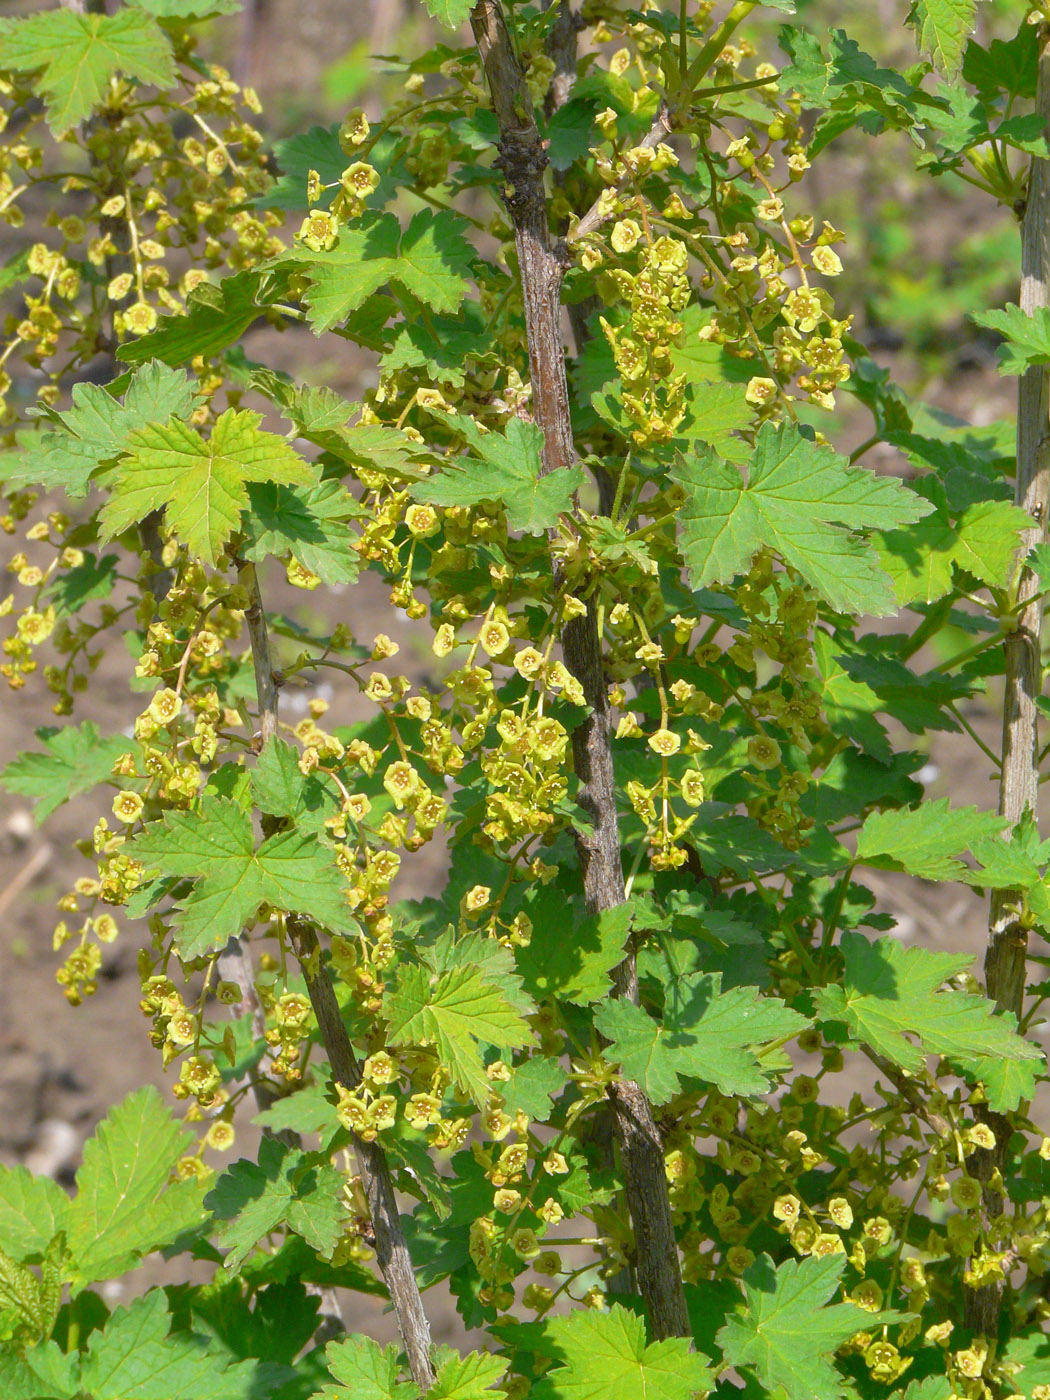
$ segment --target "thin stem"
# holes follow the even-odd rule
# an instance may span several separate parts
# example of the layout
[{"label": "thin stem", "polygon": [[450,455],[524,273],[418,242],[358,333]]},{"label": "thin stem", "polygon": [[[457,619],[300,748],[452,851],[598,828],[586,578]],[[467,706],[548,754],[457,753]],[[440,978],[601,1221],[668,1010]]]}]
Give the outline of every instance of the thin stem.
[{"label": "thin stem", "polygon": [[[521,280],[535,419],[544,436],[542,467],[544,475],[576,461],[559,309],[561,286],[568,258],[565,248],[552,245],[544,175],[547,160],[522,71],[515,54],[499,0],[479,0],[470,16],[499,128],[499,166],[508,181],[503,195],[514,230]],[[591,713],[572,735],[574,768],[580,784],[577,799],[589,822],[575,833],[586,908],[592,914],[623,905],[625,897],[612,752],[612,724],[602,650],[598,633],[596,600],[591,600],[584,615],[571,618],[561,634],[565,665],[580,685]],[[608,1089],[633,1230],[638,1280],[654,1339],[691,1335],[664,1164],[663,1146],[650,1104],[638,1083],[621,1078]],[[637,978],[633,946],[614,973],[615,994],[627,1000],[637,1000]],[[575,229],[577,239],[603,221],[596,204]],[[669,129],[663,107],[645,142],[654,146]]]},{"label": "thin stem", "polygon": [[[379,1143],[367,1143],[354,1137],[354,1152],[375,1235],[376,1256],[392,1302],[406,1350],[410,1373],[417,1386],[426,1391],[434,1382],[435,1373],[430,1353],[430,1331],[401,1223],[388,1158]],[[304,978],[334,1081],[352,1092],[362,1081],[362,1071],[349,1038],[314,926],[304,918],[290,914],[285,925]],[[259,701],[259,731],[264,740],[276,734],[278,725],[278,696],[265,613],[255,566],[247,563],[241,567],[240,580],[248,590],[250,602],[245,614]]]},{"label": "thin stem", "polygon": [[[1045,366],[1032,366],[1019,380],[1015,502],[1037,524],[1023,532],[1015,558],[1010,596],[1019,606],[1016,628],[1004,637],[1004,700],[999,812],[1013,826],[1027,814],[1037,821],[1039,785],[1037,704],[1042,685],[1042,609],[1037,578],[1024,562],[1032,547],[1047,540],[1047,513],[1050,490],[1050,377]],[[985,971],[988,997],[1001,1009],[1021,1018],[1025,991],[1028,931],[1017,917],[1017,890],[994,890],[991,895]],[[1022,239],[1021,311],[1032,317],[1050,308],[1050,160],[1033,156]],[[1006,1175],[1012,1125],[1009,1117],[984,1110],[981,1116],[995,1134],[995,1148],[975,1150],[972,1173],[984,1182],[984,1209],[989,1223],[1004,1212],[1001,1178]],[[966,1291],[965,1324],[978,1334],[991,1337],[998,1335],[1005,1283],[1001,1282]],[[1050,132],[1050,23],[1039,28],[1035,108]]]}]

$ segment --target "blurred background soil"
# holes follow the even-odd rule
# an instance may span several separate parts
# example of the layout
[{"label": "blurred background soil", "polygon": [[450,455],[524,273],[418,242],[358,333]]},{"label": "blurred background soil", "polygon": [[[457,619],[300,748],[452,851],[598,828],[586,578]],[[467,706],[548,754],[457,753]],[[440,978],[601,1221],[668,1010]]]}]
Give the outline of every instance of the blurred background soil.
[{"label": "blurred background soil", "polygon": [[[966,314],[1016,297],[1019,242],[1012,218],[961,182],[918,176],[907,140],[850,133],[823,155],[800,189],[808,210],[847,232],[836,305],[855,312],[855,333],[910,394],[979,426],[1014,414],[1013,382],[997,376],[993,344],[966,319]],[[169,1086],[139,1011],[134,939],[129,934],[112,946],[96,995],[71,1011],[53,978],[60,958],[51,950],[57,900],[90,868],[71,843],[89,833],[105,806],[97,799],[74,800],[38,829],[26,801],[0,794],[0,1157],[71,1182],[84,1140],[108,1107],[144,1081]],[[258,90],[264,104],[263,129],[273,140],[340,119],[351,105],[378,116],[402,80],[373,55],[420,53],[432,35],[418,1],[254,0],[244,15],[214,22],[205,50]],[[981,899],[965,890],[869,871],[864,878],[897,922],[897,935],[910,943],[982,954],[986,913]],[[389,607],[383,585],[370,574],[344,591],[295,592],[275,573],[265,592],[272,607],[348,623],[361,641],[385,631],[402,645],[396,666],[417,680],[432,671],[428,629],[417,630]],[[329,384],[352,401],[375,382],[371,360],[352,344],[336,352],[301,327],[278,333],[264,326],[248,335],[248,356],[309,382]],[[965,735],[935,733],[919,739],[902,734],[894,737],[928,755],[920,777],[930,798],[950,795],[954,804],[996,805],[990,764]],[[914,61],[904,0],[802,0],[799,9],[844,27],[884,63]],[[111,644],[74,719],[93,719],[106,734],[131,724],[141,704],[127,689],[130,654]],[[2,698],[0,765],[33,746],[32,729],[54,721],[41,681]],[[345,724],[365,714],[353,682],[328,671],[323,688],[284,693],[283,718],[299,719],[314,692],[331,701],[330,723]],[[429,894],[440,887],[443,852],[426,847],[406,862],[395,896]],[[820,424],[847,451],[869,436],[868,416],[843,394],[835,421]],[[993,750],[999,749],[999,687],[964,708],[969,723]],[[354,1296],[347,1310],[351,1328],[394,1334],[373,1301]],[[152,1264],[110,1288],[111,1299],[155,1281],[174,1281],[173,1268]],[[1009,34],[1009,6],[994,0],[980,9],[987,36]],[[871,1089],[871,1066],[855,1056],[835,1090]],[[433,1309],[437,1337],[449,1341],[459,1330],[449,1304]],[[875,449],[865,460],[879,471],[907,470],[894,451]],[[4,257],[35,238],[32,220],[17,234],[5,230]],[[43,7],[37,0],[0,0],[0,13],[19,14]],[[18,540],[1,539],[0,566],[15,551]],[[764,57],[776,60],[774,19]]]}]

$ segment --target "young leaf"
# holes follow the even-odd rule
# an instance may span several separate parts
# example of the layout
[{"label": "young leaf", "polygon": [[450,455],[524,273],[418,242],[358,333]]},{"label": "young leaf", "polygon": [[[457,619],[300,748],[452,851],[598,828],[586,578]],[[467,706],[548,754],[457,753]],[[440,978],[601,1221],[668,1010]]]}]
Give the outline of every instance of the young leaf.
[{"label": "young leaf", "polygon": [[119,757],[135,750],[135,742],[122,736],[101,736],[95,724],[86,720],[82,725],[68,725],[60,729],[42,728],[35,731],[37,739],[43,743],[45,753],[23,753],[6,766],[0,774],[0,785],[10,792],[36,799],[34,817],[39,825],[62,804],[74,797],[89,791],[112,777],[113,765]]},{"label": "young leaf", "polygon": [[533,1400],[676,1400],[692,1400],[713,1390],[715,1382],[705,1359],[690,1350],[690,1341],[677,1337],[646,1345],[645,1324],[640,1317],[615,1303],[606,1314],[577,1309],[567,1316],[552,1318],[546,1329],[565,1358],[562,1364],[545,1375],[531,1390]]},{"label": "young leaf", "polygon": [[1004,375],[1023,375],[1029,367],[1050,365],[1050,310],[1044,307],[1036,308],[1031,314],[1024,312],[1017,304],[1009,304],[1006,308],[971,314],[971,319],[978,325],[999,332],[1007,342],[999,347],[999,372]]},{"label": "young leaf", "polygon": [[531,1037],[528,1025],[497,983],[486,979],[477,967],[453,967],[434,978],[427,967],[410,964],[400,968],[396,988],[384,997],[384,1012],[389,1020],[389,1044],[433,1043],[458,1084],[478,1105],[484,1105],[494,1089],[484,1070],[478,1042],[506,1049],[520,1048]]},{"label": "young leaf", "polygon": [[354,583],[358,576],[361,557],[352,546],[354,538],[346,523],[362,514],[361,506],[339,481],[323,481],[310,487],[276,485],[270,482],[251,483],[248,487],[250,508],[244,523],[246,543],[242,551],[243,557],[257,562],[269,555],[282,556],[289,553],[326,584]]},{"label": "young leaf", "polygon": [[135,430],[157,422],[166,422],[171,418],[188,419],[194,406],[197,391],[184,372],[173,370],[157,361],[148,361],[130,379],[121,402],[110,389],[87,383],[74,385],[70,410],[50,414],[51,426],[36,434],[23,434],[20,440],[24,447],[5,476],[6,485],[38,484],[50,489],[58,487],[74,498],[87,494],[91,475],[101,464],[115,459],[126,450]]},{"label": "young leaf", "polygon": [[941,798],[916,808],[873,813],[867,817],[858,835],[856,859],[858,863],[881,869],[898,870],[929,880],[950,880],[962,878],[966,869],[958,857],[975,843],[996,836],[1008,823],[993,813],[972,808],[951,809],[947,798]]},{"label": "young leaf", "polygon": [[113,494],[99,514],[104,538],[110,538],[163,507],[167,523],[192,553],[215,566],[226,542],[240,525],[241,511],[248,505],[248,481],[309,485],[318,480],[317,468],[306,463],[282,437],[259,430],[260,414],[229,409],[219,417],[208,440],[188,425],[175,419],[165,425],[153,424],[132,433],[127,445],[128,453],[119,464]]},{"label": "young leaf", "polygon": [[870,941],[860,932],[847,931],[841,940],[845,966],[842,985],[821,987],[813,993],[819,1016],[844,1023],[850,1034],[910,1073],[919,1073],[928,1054],[945,1055],[960,1061],[987,1054],[1013,1063],[1042,1059],[1040,1048],[1018,1036],[1014,1017],[994,1014],[994,1004],[983,996],[957,990],[939,990],[945,981],[971,965],[972,956],[905,947],[889,936]]},{"label": "young leaf", "polygon": [[136,7],[145,10],[160,19],[186,20],[235,13],[242,8],[242,0],[130,0]]},{"label": "young leaf", "polygon": [[227,1168],[205,1199],[205,1206],[220,1223],[216,1236],[220,1244],[230,1249],[223,1264],[227,1270],[236,1272],[258,1242],[282,1225],[302,1237],[323,1256],[331,1256],[347,1219],[341,1193],[344,1179],[321,1155],[305,1153],[273,1138],[264,1138],[260,1145],[258,1162],[242,1158]]},{"label": "young leaf", "polygon": [[541,452],[544,434],[536,425],[511,417],[504,431],[481,433],[472,419],[463,414],[454,420],[455,427],[466,439],[475,458],[449,460],[435,478],[417,484],[412,491],[417,500],[445,506],[474,505],[483,501],[504,504],[510,529],[537,534],[553,526],[559,514],[571,508],[573,495],[584,480],[581,466],[563,467],[542,476]]},{"label": "young leaf", "polygon": [[936,69],[951,77],[959,71],[967,41],[975,28],[976,0],[915,0],[907,20],[916,32],[916,42],[920,52],[929,54]]},{"label": "young leaf", "polygon": [[57,136],[86,119],[101,102],[111,79],[118,71],[138,81],[166,88],[176,81],[171,43],[154,19],[139,9],[125,8],[110,16],[65,9],[52,10],[18,19],[0,20],[0,66],[20,72],[42,71],[33,86],[45,103],[48,125]]},{"label": "young leaf", "polygon": [[399,1380],[401,1367],[398,1349],[394,1344],[382,1347],[371,1338],[363,1335],[351,1335],[327,1345],[325,1354],[331,1374],[341,1385],[324,1387],[319,1400],[416,1400],[420,1392],[413,1382]]},{"label": "young leaf", "polygon": [[221,1350],[209,1346],[206,1338],[187,1331],[172,1331],[166,1296],[162,1289],[152,1289],[144,1296],[113,1313],[103,1329],[92,1332],[82,1364],[81,1393],[95,1400],[204,1400],[248,1400],[265,1391],[275,1378],[255,1360],[243,1360],[228,1364],[229,1357]]},{"label": "young leaf", "polygon": [[0,1252],[17,1262],[22,1262],[30,1256],[43,1255],[53,1238],[66,1227],[70,1202],[66,1194],[51,1178],[34,1176],[23,1166],[9,1167],[0,1165]]},{"label": "young leaf", "polygon": [[463,1357],[448,1347],[440,1346],[436,1351],[437,1376],[434,1383],[427,1393],[426,1400],[497,1400],[491,1389],[508,1368],[506,1361],[483,1352],[475,1352]]},{"label": "young leaf", "polygon": [[263,307],[258,300],[262,278],[258,270],[246,270],[224,279],[217,285],[205,281],[192,290],[187,299],[185,313],[165,316],[150,334],[126,342],[118,348],[117,357],[122,363],[137,364],[152,358],[173,366],[183,365],[197,355],[212,358],[237,341],[254,321],[263,314]]},{"label": "young leaf", "polygon": [[115,1276],[135,1266],[143,1255],[166,1244],[202,1219],[200,1186],[195,1180],[169,1185],[171,1170],[186,1148],[190,1135],[175,1119],[154,1087],[147,1086],[135,1091],[111,1110],[85,1145],[82,1162],[76,1176],[77,1191],[68,1215],[68,1244],[76,1278],[83,1284]]},{"label": "young leaf", "polygon": [[584,1006],[609,995],[612,969],[623,959],[625,944],[634,910],[629,902],[591,917],[582,917],[560,891],[539,887],[532,891],[525,910],[533,925],[529,944],[515,949],[515,960],[527,990],[537,1001],[558,998]]},{"label": "young leaf", "polygon": [[932,505],[894,480],[851,466],[830,449],[803,437],[798,427],[765,425],[760,430],[745,484],[738,471],[707,448],[688,458],[679,454],[671,475],[686,491],[680,526],[681,549],[694,587],[727,582],[746,570],[759,548],[772,548],[837,610],[879,614],[893,610],[894,600],[889,580],[858,533],[868,529],[910,524],[928,514]]},{"label": "young leaf", "polygon": [[757,1052],[769,1044],[801,1032],[810,1022],[775,998],[760,996],[753,987],[736,987],[722,994],[720,974],[691,974],[672,983],[662,1020],[656,1020],[639,1006],[625,1000],[607,1001],[594,1016],[595,1027],[610,1041],[608,1057],[620,1062],[625,1076],[638,1082],[656,1105],[668,1102],[681,1091],[680,1076],[715,1084],[725,1094],[752,1095],[769,1089],[768,1071],[762,1065]]},{"label": "young leaf", "polygon": [[842,1253],[785,1262],[775,1272],[769,1255],[763,1255],[745,1272],[743,1282],[746,1304],[742,1315],[731,1317],[716,1338],[730,1364],[753,1372],[766,1393],[783,1392],[789,1400],[836,1400],[844,1394],[844,1379],[827,1359],[841,1343],[873,1322],[872,1315],[847,1302],[826,1306],[837,1288],[846,1262]]},{"label": "young leaf", "polygon": [[449,29],[456,29],[466,21],[474,5],[474,0],[425,0],[426,7],[431,16],[436,19]]},{"label": "young leaf", "polygon": [[1006,501],[984,500],[970,505],[952,523],[946,509],[937,509],[907,530],[886,532],[877,537],[881,566],[892,579],[898,603],[903,606],[918,601],[930,604],[951,591],[953,565],[991,586],[1004,586],[1019,544],[1019,534],[1031,524],[1028,514]]},{"label": "young leaf", "polygon": [[348,931],[357,927],[344,896],[345,883],[329,850],[307,831],[289,830],[275,833],[256,850],[250,816],[229,801],[207,796],[196,812],[171,811],[126,847],[148,869],[164,875],[197,878],[193,891],[182,902],[175,940],[183,958],[196,958],[219,948],[240,931],[262,903],[312,917],[335,931]]},{"label": "young leaf", "polygon": [[285,264],[305,263],[310,287],[305,298],[314,332],[320,334],[341,322],[386,283],[391,282],[434,311],[449,313],[457,311],[465,294],[474,251],[464,234],[465,223],[452,212],[419,210],[403,233],[393,213],[371,214],[340,230],[337,243],[328,251],[314,251],[300,244],[284,256]]}]

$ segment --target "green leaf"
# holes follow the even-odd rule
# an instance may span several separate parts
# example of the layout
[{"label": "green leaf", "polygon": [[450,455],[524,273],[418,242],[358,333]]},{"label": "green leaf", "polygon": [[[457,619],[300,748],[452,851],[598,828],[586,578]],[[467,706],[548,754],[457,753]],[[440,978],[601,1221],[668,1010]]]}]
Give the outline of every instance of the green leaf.
[{"label": "green leaf", "polygon": [[551,1319],[545,1329],[564,1357],[561,1365],[546,1374],[531,1392],[535,1400],[657,1400],[691,1400],[714,1389],[714,1381],[705,1358],[691,1351],[688,1339],[673,1338],[647,1345],[644,1320],[616,1303],[605,1313],[577,1310],[566,1316]]},{"label": "green leaf", "polygon": [[309,485],[317,481],[317,468],[307,464],[283,437],[259,430],[260,414],[229,409],[217,419],[209,440],[181,421],[150,425],[131,434],[127,454],[119,463],[114,493],[99,515],[107,539],[163,507],[167,524],[193,554],[215,566],[226,542],[239,527],[242,510],[248,505],[248,481]]},{"label": "green leaf", "polygon": [[120,561],[118,554],[107,554],[99,558],[85,550],[82,563],[56,573],[47,586],[45,596],[47,603],[54,605],[59,615],[63,616],[78,612],[87,602],[111,596],[117,581],[117,572]]},{"label": "green leaf", "polygon": [[247,1360],[228,1365],[228,1354],[208,1345],[207,1339],[189,1332],[172,1331],[166,1296],[161,1289],[152,1289],[143,1297],[113,1313],[103,1330],[92,1331],[82,1369],[81,1393],[93,1400],[206,1400],[253,1400],[267,1383],[257,1361]]},{"label": "green leaf", "polygon": [[456,1083],[479,1105],[485,1105],[494,1086],[485,1074],[479,1044],[493,1045],[502,1050],[518,1049],[532,1036],[527,1023],[497,982],[488,980],[477,967],[458,966],[434,975],[425,967],[409,964],[400,968],[395,989],[384,997],[384,1013],[389,1021],[389,1044],[435,1044],[443,1063],[448,1066]]},{"label": "green leaf", "polygon": [[33,1176],[24,1166],[9,1167],[0,1166],[0,1252],[19,1263],[31,1256],[42,1256],[54,1237],[67,1226],[69,1199],[60,1186],[50,1178]]},{"label": "green leaf", "polygon": [[85,1145],[82,1162],[76,1176],[77,1193],[69,1210],[68,1245],[76,1278],[83,1284],[113,1277],[135,1266],[143,1255],[166,1244],[202,1219],[200,1186],[195,1180],[169,1185],[171,1171],[192,1137],[175,1119],[154,1087],[146,1085],[112,1108]]},{"label": "green leaf", "polygon": [[985,997],[955,989],[940,991],[943,983],[971,965],[972,956],[905,947],[889,936],[870,941],[857,931],[848,931],[841,938],[845,967],[842,985],[827,986],[813,992],[819,1016],[844,1023],[852,1035],[912,1074],[921,1071],[926,1054],[946,1055],[964,1064],[975,1056],[989,1055],[1016,1062],[1042,1059],[1041,1050],[1017,1035],[1014,1017],[994,1014],[994,1004]]},{"label": "green leaf", "polygon": [[263,307],[257,299],[260,291],[261,275],[258,271],[243,271],[224,279],[217,285],[205,282],[198,285],[188,296],[185,313],[165,316],[150,334],[124,343],[118,348],[117,359],[135,365],[152,358],[172,366],[183,365],[198,354],[210,359],[239,340],[251,324],[263,314]]},{"label": "green leaf", "polygon": [[743,1282],[746,1304],[742,1315],[731,1317],[716,1337],[729,1364],[752,1371],[767,1394],[782,1391],[788,1400],[836,1400],[844,1394],[844,1379],[828,1360],[837,1347],[856,1332],[872,1325],[872,1315],[849,1303],[827,1304],[837,1289],[846,1261],[842,1253],[785,1262],[775,1272],[769,1255],[762,1255],[745,1273]]},{"label": "green leaf", "polygon": [[451,313],[457,311],[463,299],[474,254],[464,234],[468,226],[463,219],[449,211],[419,210],[403,233],[393,213],[374,213],[340,229],[338,241],[329,251],[318,252],[299,245],[283,256],[284,265],[303,263],[310,286],[304,298],[315,333],[320,334],[338,324],[389,281],[436,312]]},{"label": "green leaf", "polygon": [[336,931],[349,931],[357,927],[345,898],[345,882],[336,865],[333,854],[308,831],[285,830],[274,834],[255,850],[251,817],[231,802],[206,795],[196,812],[169,811],[161,822],[155,823],[125,847],[147,869],[164,875],[196,878],[197,884],[183,901],[174,939],[183,958],[196,958],[223,947],[230,937],[240,932],[262,903],[310,917]]},{"label": "green leaf", "polygon": [[0,772],[0,783],[7,791],[36,799],[34,818],[39,825],[60,806],[74,797],[89,791],[112,777],[113,764],[123,755],[137,750],[135,741],[121,736],[101,736],[95,724],[87,720],[80,725],[68,725],[60,729],[46,727],[34,731],[47,752],[23,753]]},{"label": "green leaf", "polygon": [[1004,375],[1023,375],[1029,367],[1050,365],[1050,310],[1042,306],[1029,315],[1016,304],[1010,304],[1003,309],[971,314],[970,319],[979,326],[996,331],[1004,337],[1006,343],[999,347],[999,372]]},{"label": "green leaf", "polygon": [[565,1073],[557,1060],[534,1054],[512,1071],[509,1081],[492,1084],[492,1090],[500,1094],[507,1110],[512,1116],[520,1110],[533,1122],[547,1122],[553,1111],[552,1098],[566,1087]]},{"label": "green leaf", "polygon": [[526,988],[537,1001],[560,999],[584,1006],[608,995],[611,987],[611,971],[621,960],[635,907],[629,902],[586,918],[557,890],[540,887],[532,891],[524,911],[533,923],[529,944],[515,949],[515,961]]},{"label": "green leaf", "polygon": [[299,750],[279,738],[272,738],[262,748],[251,775],[251,789],[262,811],[272,816],[288,819],[296,829],[307,828],[312,831],[319,831],[325,816],[334,815],[338,804],[330,797],[320,776],[315,773],[305,777],[299,768]]},{"label": "green leaf", "polygon": [[886,532],[877,537],[881,565],[893,581],[897,602],[902,606],[917,602],[932,603],[951,591],[953,566],[972,575],[988,586],[1003,587],[1007,580],[1019,545],[1019,534],[1032,524],[1026,512],[1006,501],[986,500],[969,505],[952,524],[946,508],[935,509],[924,519],[904,530]]},{"label": "green leaf", "polygon": [[981,93],[993,94],[1003,91],[1012,96],[1033,99],[1036,94],[1036,75],[1038,68],[1039,39],[1037,26],[1022,24],[1014,37],[1007,41],[994,39],[986,49],[972,39],[967,46],[962,67],[962,78]]},{"label": "green leaf", "polygon": [[961,66],[963,53],[968,39],[975,27],[976,15],[976,0],[915,0],[906,22],[916,31],[916,44],[921,52],[929,55],[936,69],[949,75],[957,73]]},{"label": "green leaf", "polygon": [[858,834],[857,863],[881,869],[898,870],[929,880],[954,880],[962,877],[966,871],[959,857],[977,841],[996,836],[1008,823],[993,813],[971,807],[951,810],[947,797],[927,802],[917,808],[871,813]]},{"label": "green leaf", "polygon": [[53,1340],[27,1349],[21,1356],[6,1348],[0,1352],[0,1392],[6,1400],[77,1400],[83,1393],[80,1388],[80,1357],[75,1353],[69,1354],[62,1352]]},{"label": "green leaf", "polygon": [[289,1129],[299,1134],[320,1133],[330,1130],[335,1122],[335,1108],[327,1098],[328,1090],[322,1083],[297,1088],[292,1092],[276,1100],[271,1106],[254,1116],[252,1123],[279,1132]]},{"label": "green leaf", "polygon": [[435,1382],[427,1392],[426,1400],[497,1400],[490,1389],[507,1370],[507,1361],[483,1352],[474,1352],[464,1357],[445,1346],[436,1348],[435,1357],[437,1372]]},{"label": "green leaf", "polygon": [[352,546],[355,537],[348,528],[348,520],[361,516],[362,508],[341,482],[328,480],[308,487],[282,486],[267,482],[252,483],[248,488],[250,508],[244,523],[246,543],[241,552],[246,559],[258,561],[269,555],[283,556],[289,553],[325,583],[337,585],[354,582],[359,575],[360,556]]},{"label": "green leaf", "polygon": [[23,434],[20,440],[26,449],[15,458],[14,469],[6,475],[6,485],[39,484],[48,489],[60,487],[73,497],[86,495],[91,475],[100,465],[116,458],[126,450],[135,431],[155,422],[167,422],[170,418],[188,419],[195,405],[196,389],[184,372],[177,372],[154,360],[141,366],[130,378],[121,403],[109,389],[87,383],[74,385],[72,393],[73,406],[65,412],[49,414],[50,426],[37,434]]},{"label": "green leaf", "polygon": [[347,1219],[342,1196],[344,1177],[319,1154],[306,1154],[273,1138],[264,1138],[260,1145],[258,1162],[242,1158],[225,1171],[205,1198],[205,1206],[219,1223],[216,1236],[220,1245],[229,1249],[223,1266],[235,1273],[258,1242],[283,1225],[327,1258],[333,1253]]},{"label": "green leaf", "polygon": [[48,125],[57,136],[86,119],[103,100],[111,78],[119,72],[138,81],[166,88],[175,82],[175,69],[170,41],[153,18],[140,10],[125,8],[112,15],[81,13],[68,9],[52,10],[18,19],[0,20],[0,66],[20,72],[41,71],[33,88],[44,99]]},{"label": "green leaf", "polygon": [[608,1000],[593,1017],[596,1029],[610,1041],[607,1057],[620,1063],[624,1076],[639,1083],[655,1104],[667,1103],[680,1092],[682,1077],[715,1084],[725,1094],[750,1096],[768,1091],[771,1068],[762,1065],[760,1052],[772,1043],[796,1035],[811,1023],[775,998],[761,996],[755,987],[736,987],[721,993],[721,974],[691,974],[672,982],[662,1019],[656,1020],[640,1007],[626,1000]]},{"label": "green leaf", "polygon": [[189,20],[235,13],[241,9],[243,0],[129,0],[135,6],[152,14],[159,19]]},{"label": "green leaf", "polygon": [[745,485],[736,469],[707,448],[687,458],[679,453],[671,476],[683,486],[687,497],[680,513],[680,544],[693,587],[728,582],[748,568],[755,552],[762,547],[773,549],[838,611],[880,614],[894,610],[891,582],[873,558],[859,531],[909,523],[929,513],[933,506],[897,481],[850,465],[830,449],[805,438],[797,427],[765,425],[760,430]]},{"label": "green leaf", "polygon": [[426,7],[431,16],[448,28],[454,30],[458,28],[467,20],[474,5],[474,0],[425,0]]},{"label": "green leaf", "polygon": [[544,433],[534,424],[512,417],[502,432],[491,431],[483,434],[472,419],[463,414],[450,422],[465,439],[474,456],[447,462],[437,476],[413,487],[415,499],[443,506],[474,505],[483,501],[504,504],[510,529],[537,534],[553,526],[560,514],[571,509],[573,495],[584,480],[581,466],[562,467],[543,476],[541,455]]},{"label": "green leaf", "polygon": [[416,1400],[420,1393],[413,1382],[399,1380],[400,1364],[398,1347],[392,1344],[382,1347],[369,1336],[352,1335],[327,1345],[325,1354],[331,1374],[341,1385],[326,1387],[321,1393],[321,1400]]}]

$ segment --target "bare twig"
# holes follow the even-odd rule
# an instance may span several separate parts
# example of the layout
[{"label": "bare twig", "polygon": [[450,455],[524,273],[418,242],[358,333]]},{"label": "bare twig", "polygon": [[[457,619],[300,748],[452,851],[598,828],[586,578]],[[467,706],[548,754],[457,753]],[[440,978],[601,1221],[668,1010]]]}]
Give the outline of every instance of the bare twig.
[{"label": "bare twig", "polygon": [[[1027,604],[1018,616],[1016,629],[1005,638],[1005,685],[999,811],[1012,824],[1038,811],[1038,765],[1037,702],[1042,686],[1041,639],[1042,609],[1037,578],[1023,561],[1033,545],[1047,540],[1047,514],[1050,491],[1050,377],[1044,367],[1030,368],[1019,381],[1017,457],[1015,500],[1037,523],[1023,534],[1016,557],[1014,580],[1018,604]],[[1028,935],[1017,916],[1017,891],[995,890],[991,896],[988,946],[985,961],[987,991],[998,1007],[1020,1017],[1023,1008]],[[1050,306],[1050,160],[1033,156],[1022,238],[1021,310],[1030,315]],[[985,1182],[984,1203],[990,1222],[1003,1213],[1001,1172],[1006,1165],[1011,1126],[1007,1117],[989,1112],[983,1115],[996,1136],[995,1148],[974,1153],[974,1172]],[[996,1336],[1005,1284],[996,1283],[967,1292],[966,1325],[983,1336]],[[1050,133],[1050,24],[1040,28],[1036,104]]]},{"label": "bare twig", "polygon": [[[422,1391],[433,1385],[435,1374],[430,1353],[430,1331],[399,1216],[391,1170],[384,1150],[377,1144],[353,1138],[356,1163],[370,1211],[378,1263],[388,1289],[404,1344],[412,1377]],[[361,1082],[362,1072],[342,1019],[334,988],[313,925],[299,916],[287,916],[287,930],[303,975],[335,1083],[353,1091]],[[278,698],[265,615],[255,566],[245,564],[240,577],[249,590],[250,601],[245,617],[250,640],[260,709],[260,734],[264,739],[277,732]]]},{"label": "bare twig", "polygon": [[[543,470],[545,474],[572,463],[575,458],[560,320],[560,291],[567,260],[566,250],[554,246],[550,235],[544,177],[547,158],[499,0],[479,0],[470,16],[500,131],[498,164],[507,180],[504,198],[514,229],[522,285],[535,420],[544,433]],[[587,613],[568,622],[561,637],[566,666],[580,683],[591,714],[573,733],[574,766],[580,783],[578,799],[591,825],[575,832],[586,906],[591,913],[622,905],[624,898],[611,743],[610,711],[595,611],[589,606]],[[690,1335],[660,1139],[648,1100],[638,1084],[624,1078],[609,1089],[636,1246],[638,1278],[654,1338]],[[618,996],[637,999],[637,981],[633,951],[614,973]]]}]

